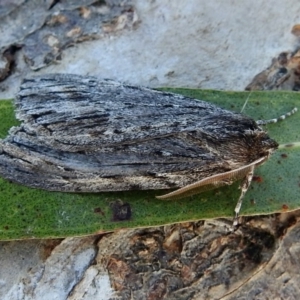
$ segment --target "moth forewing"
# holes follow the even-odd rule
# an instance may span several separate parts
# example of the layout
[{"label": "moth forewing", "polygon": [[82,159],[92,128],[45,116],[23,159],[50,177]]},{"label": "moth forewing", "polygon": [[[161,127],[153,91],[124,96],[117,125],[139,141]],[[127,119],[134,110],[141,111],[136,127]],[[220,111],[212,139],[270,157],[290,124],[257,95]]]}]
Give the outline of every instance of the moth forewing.
[{"label": "moth forewing", "polygon": [[229,185],[238,180],[246,178],[251,171],[257,166],[261,164],[267,160],[268,156],[260,158],[252,163],[230,171],[218,174],[205,178],[199,181],[176,190],[167,194],[160,196],[156,196],[156,198],[164,200],[172,200],[184,198],[190,196],[201,193],[205,191],[211,190],[222,186]]}]

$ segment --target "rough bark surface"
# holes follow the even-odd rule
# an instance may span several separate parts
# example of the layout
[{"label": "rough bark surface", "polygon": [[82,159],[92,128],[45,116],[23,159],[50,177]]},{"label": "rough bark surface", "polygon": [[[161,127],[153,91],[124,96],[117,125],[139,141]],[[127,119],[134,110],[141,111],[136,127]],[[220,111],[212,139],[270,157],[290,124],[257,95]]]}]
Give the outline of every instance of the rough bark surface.
[{"label": "rough bark surface", "polygon": [[[54,62],[62,59],[61,54],[63,50],[77,43],[86,41],[99,39],[107,33],[112,33],[127,28],[132,28],[137,22],[137,17],[134,6],[131,1],[98,1],[92,0],[76,1],[16,1],[8,4],[4,1],[0,6],[0,14],[1,18],[0,27],[0,31],[3,32],[0,51],[2,55],[2,60],[6,62],[4,66],[0,70],[0,79],[4,79],[12,70],[14,59],[12,50],[17,46],[22,49],[25,60],[32,70],[36,70],[40,69]],[[12,55],[8,59],[8,53]],[[31,16],[34,10],[34,17]]]},{"label": "rough bark surface", "polygon": [[[267,299],[277,295],[277,299],[297,299],[300,292],[299,283],[300,227],[300,212],[262,217],[246,218],[244,225],[234,232],[230,232],[231,223],[225,220],[203,221],[195,223],[186,223],[154,228],[123,230],[103,236],[93,236],[85,238],[69,238],[64,240],[34,241],[23,242],[23,248],[18,251],[26,258],[28,251],[35,249],[35,256],[39,256],[43,263],[33,260],[30,269],[21,268],[22,260],[15,261],[15,267],[20,270],[19,277],[11,286],[2,287],[2,299],[65,299],[171,299]],[[13,258],[16,254],[15,243],[1,242],[1,256],[10,252]],[[10,268],[1,265],[1,274]],[[45,294],[46,289],[52,293]]]}]

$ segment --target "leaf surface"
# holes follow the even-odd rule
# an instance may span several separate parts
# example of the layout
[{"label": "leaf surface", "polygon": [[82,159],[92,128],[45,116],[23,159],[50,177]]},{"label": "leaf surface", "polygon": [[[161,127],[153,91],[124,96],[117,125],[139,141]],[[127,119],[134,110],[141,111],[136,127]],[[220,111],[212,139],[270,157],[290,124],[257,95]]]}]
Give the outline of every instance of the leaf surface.
[{"label": "leaf surface", "polygon": [[[233,217],[233,211],[240,193],[238,183],[184,199],[173,201],[156,200],[155,195],[162,195],[165,191],[140,191],[116,192],[93,194],[74,194],[44,191],[25,187],[0,178],[0,239],[4,240],[13,239],[61,237],[85,235],[122,228],[147,227],[186,221],[222,217]],[[255,215],[294,210],[300,207],[300,170],[299,166],[300,158],[300,150],[297,144],[291,147],[286,147],[276,151],[265,164],[256,169],[254,179],[244,199],[242,208],[241,215]],[[289,92],[228,92],[186,89],[164,89],[174,92],[211,102],[230,110],[240,111],[245,101],[249,97],[244,113],[256,120],[273,118],[289,111],[299,103],[299,93]],[[283,121],[268,125],[266,129],[271,137],[281,144],[300,142],[300,112]],[[0,102],[0,137],[4,139],[10,127],[19,124],[15,118],[12,101],[4,100]]]}]

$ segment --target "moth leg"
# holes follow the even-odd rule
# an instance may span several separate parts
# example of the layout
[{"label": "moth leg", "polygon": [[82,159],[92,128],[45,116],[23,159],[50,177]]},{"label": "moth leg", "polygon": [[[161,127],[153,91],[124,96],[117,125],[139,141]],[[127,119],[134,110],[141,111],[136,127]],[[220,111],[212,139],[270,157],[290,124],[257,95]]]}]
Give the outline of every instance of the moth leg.
[{"label": "moth leg", "polygon": [[238,220],[239,214],[242,204],[244,196],[247,191],[248,190],[252,180],[254,172],[255,167],[256,166],[252,165],[245,177],[241,185],[241,194],[239,198],[234,211],[235,211],[235,215],[234,219],[233,224],[234,227],[238,225]]}]

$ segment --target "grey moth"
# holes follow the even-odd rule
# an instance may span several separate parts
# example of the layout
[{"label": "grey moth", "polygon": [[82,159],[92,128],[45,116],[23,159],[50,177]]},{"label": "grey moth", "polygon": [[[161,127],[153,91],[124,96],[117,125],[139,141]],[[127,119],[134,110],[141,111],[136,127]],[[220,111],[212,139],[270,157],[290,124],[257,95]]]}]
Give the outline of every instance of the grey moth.
[{"label": "grey moth", "polygon": [[65,74],[53,74],[24,80],[15,101],[17,119],[22,121],[20,126],[12,128],[6,138],[0,141],[0,175],[10,180],[30,187],[62,192],[92,192],[161,189],[180,189],[158,198],[169,199],[183,197],[231,183],[239,179],[243,179],[241,196],[235,211],[238,213],[242,197],[251,182],[255,167],[265,162],[278,145],[254,120],[244,115],[227,110],[206,102],[171,93],[153,90],[148,88],[126,85],[110,80],[99,80],[93,77]]}]

